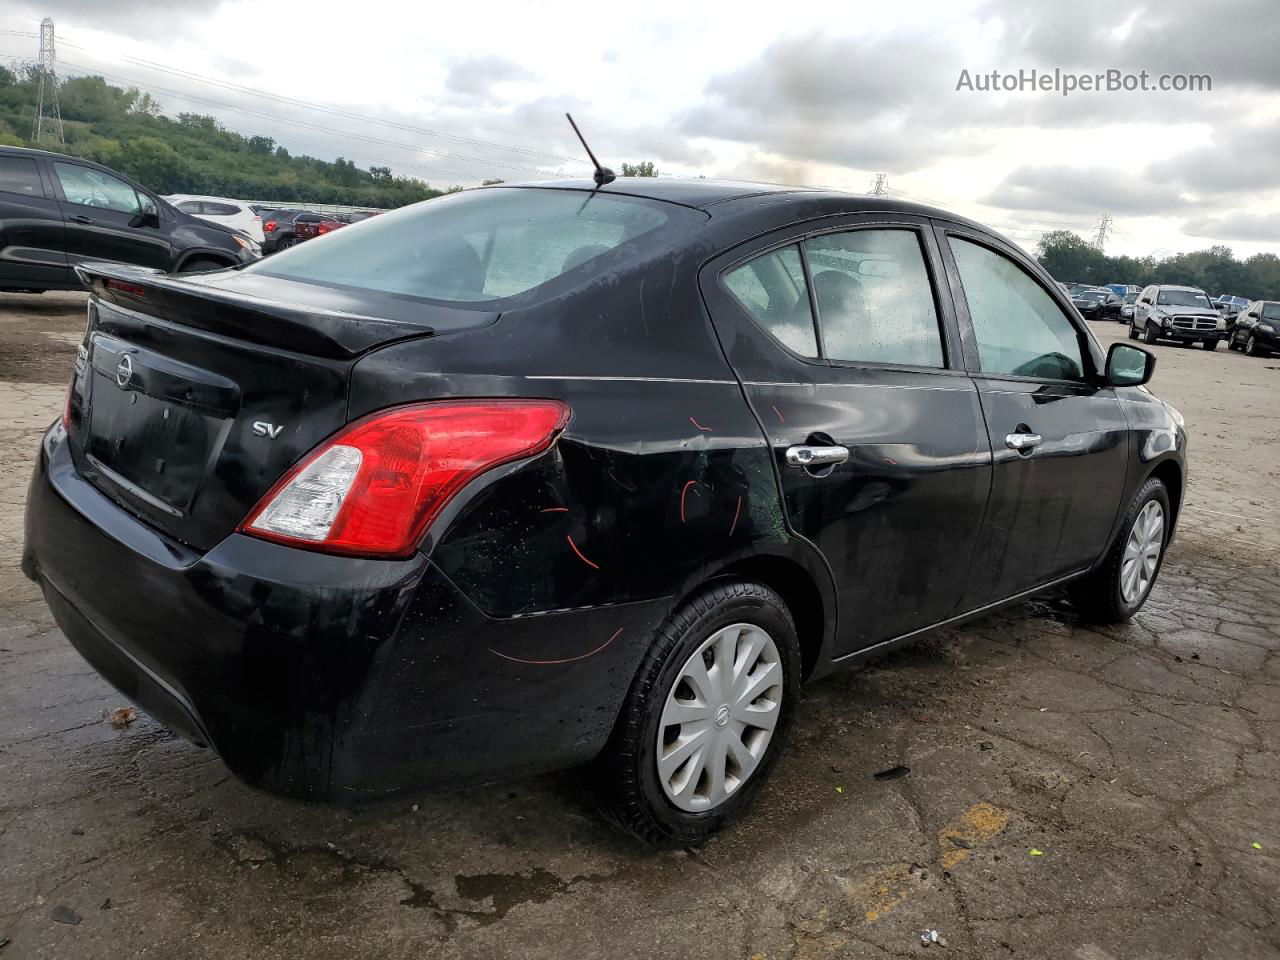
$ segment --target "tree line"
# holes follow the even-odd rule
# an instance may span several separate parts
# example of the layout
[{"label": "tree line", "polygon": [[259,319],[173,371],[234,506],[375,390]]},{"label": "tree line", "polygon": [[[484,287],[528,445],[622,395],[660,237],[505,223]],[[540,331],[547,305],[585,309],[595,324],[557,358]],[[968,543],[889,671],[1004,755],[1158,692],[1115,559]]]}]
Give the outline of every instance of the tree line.
[{"label": "tree line", "polygon": [[1044,233],[1037,246],[1037,259],[1058,281],[1096,284],[1123,283],[1141,286],[1156,283],[1197,287],[1212,295],[1237,295],[1252,299],[1280,300],[1280,257],[1269,253],[1256,254],[1244,260],[1237,260],[1228,246],[1215,245],[1203,250],[1178,254],[1160,259],[1153,257],[1106,256],[1076,233],[1064,230]]},{"label": "tree line", "polygon": [[172,118],[161,114],[159,105],[147,92],[113,86],[97,75],[60,80],[58,93],[65,136],[65,147],[47,125],[41,142],[31,140],[40,67],[31,67],[15,72],[0,66],[0,144],[39,147],[96,161],[126,174],[162,194],[185,193],[284,202],[326,203],[383,208],[392,208],[461,189],[457,185],[440,190],[417,178],[394,176],[387,166],[360,168],[350,159],[327,161],[304,155],[295,155],[266,135],[247,136],[225,129],[215,117],[186,112]]}]

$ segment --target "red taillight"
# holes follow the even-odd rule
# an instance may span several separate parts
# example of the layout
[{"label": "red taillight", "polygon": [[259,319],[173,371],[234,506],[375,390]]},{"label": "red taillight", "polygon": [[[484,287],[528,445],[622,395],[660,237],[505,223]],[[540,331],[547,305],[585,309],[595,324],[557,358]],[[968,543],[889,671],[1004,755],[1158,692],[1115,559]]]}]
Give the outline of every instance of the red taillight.
[{"label": "red taillight", "polygon": [[65,430],[70,431],[71,425],[71,416],[73,393],[76,380],[78,374],[73,371],[71,378],[68,384],[65,398],[64,409],[62,416],[62,425]]},{"label": "red taillight", "polygon": [[569,420],[570,408],[561,401],[492,399],[426,402],[374,414],[348,426],[308,454],[267,493],[240,526],[240,532],[294,546],[341,554],[387,557],[409,556],[444,506],[470,480],[499,465],[540,453],[549,448]]},{"label": "red taillight", "polygon": [[264,233],[270,233],[275,231],[277,227],[277,222],[273,220],[267,220],[263,226]]},{"label": "red taillight", "polygon": [[105,282],[105,288],[140,298],[145,298],[145,290],[142,286],[135,284],[113,279],[107,279]]},{"label": "red taillight", "polygon": [[317,234],[320,235],[325,234],[337,228],[338,224],[320,223],[317,227]]}]

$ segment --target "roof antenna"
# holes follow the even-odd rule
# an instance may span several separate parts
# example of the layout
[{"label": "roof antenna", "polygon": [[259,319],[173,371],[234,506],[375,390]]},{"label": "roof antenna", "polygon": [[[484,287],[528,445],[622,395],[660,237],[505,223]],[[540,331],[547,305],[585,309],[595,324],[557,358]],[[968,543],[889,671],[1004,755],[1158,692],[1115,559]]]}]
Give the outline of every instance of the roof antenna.
[{"label": "roof antenna", "polygon": [[595,168],[593,178],[598,188],[616,180],[616,175],[612,170],[602,166],[589,147],[571,115],[566,112],[566,117],[569,121],[575,133],[582,144]]}]

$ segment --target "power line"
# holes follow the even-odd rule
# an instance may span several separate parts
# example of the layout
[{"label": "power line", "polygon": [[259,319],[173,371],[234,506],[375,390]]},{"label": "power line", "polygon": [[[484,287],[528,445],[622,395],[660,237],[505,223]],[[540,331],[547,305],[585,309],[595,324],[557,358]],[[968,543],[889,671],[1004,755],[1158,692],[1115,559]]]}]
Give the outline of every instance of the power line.
[{"label": "power line", "polygon": [[[538,158],[589,166],[580,157],[563,155],[476,138],[460,136],[403,122],[365,115],[300,98],[291,97],[242,85],[137,57],[125,56],[123,60],[146,68],[253,96],[289,104],[365,123],[372,121],[406,131],[472,145],[483,146]],[[87,48],[64,39],[63,44],[88,53]]]},{"label": "power line", "polygon": [[364,115],[302,99],[271,93],[134,57],[124,57],[126,61],[146,68],[251,95],[299,106],[333,115],[365,122],[373,121],[407,131],[473,145],[484,146],[533,157],[583,165],[589,165],[580,158],[561,155],[474,138],[464,137],[397,121]]},{"label": "power line", "polygon": [[343,137],[430,154],[444,158],[491,165],[537,174],[544,177],[561,177],[565,175],[538,168],[524,166],[491,159],[453,154],[418,145],[341,130],[336,131],[332,128],[251,109],[158,86],[132,78],[99,70],[62,60],[60,65],[81,71],[81,76],[100,76],[154,92],[225,109],[277,123],[283,123],[325,133],[337,133]]}]

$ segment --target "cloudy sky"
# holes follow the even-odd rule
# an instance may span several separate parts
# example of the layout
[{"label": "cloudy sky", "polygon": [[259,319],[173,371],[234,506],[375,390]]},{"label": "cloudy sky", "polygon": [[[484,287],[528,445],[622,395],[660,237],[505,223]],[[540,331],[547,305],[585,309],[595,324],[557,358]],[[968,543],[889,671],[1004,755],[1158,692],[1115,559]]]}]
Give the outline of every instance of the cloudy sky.
[{"label": "cloudy sky", "polygon": [[[9,0],[0,11],[0,55],[35,57],[39,18],[56,19],[62,73],[94,72],[153,92],[169,111],[213,113],[233,130],[270,135],[296,153],[349,158],[443,185],[587,174],[562,112],[571,110],[606,164],[652,159],[662,172],[826,185],[863,193],[880,172],[894,195],[931,202],[994,226],[1030,249],[1045,230],[1074,229],[1090,237],[1103,213],[1115,219],[1107,252],[1163,255],[1225,242],[1239,255],[1280,251],[1280,14],[1276,0],[1153,1],[967,0],[890,4],[852,0],[798,4],[651,2],[633,7],[494,0],[481,4],[275,0]],[[956,90],[962,75],[1034,71],[1075,73],[1208,74],[1211,91],[1082,92]]]}]

